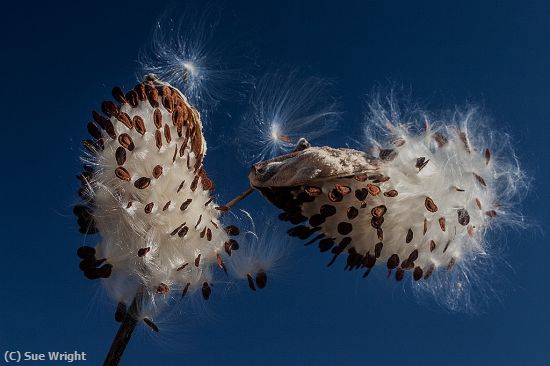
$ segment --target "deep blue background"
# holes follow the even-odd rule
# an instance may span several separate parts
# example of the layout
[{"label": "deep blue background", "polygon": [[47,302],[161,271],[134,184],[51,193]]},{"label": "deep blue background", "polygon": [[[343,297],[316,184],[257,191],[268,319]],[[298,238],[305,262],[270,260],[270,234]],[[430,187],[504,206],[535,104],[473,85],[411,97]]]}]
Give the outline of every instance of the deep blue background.
[{"label": "deep blue background", "polygon": [[[220,42],[239,45],[250,51],[250,65],[240,65],[259,75],[267,68],[292,64],[335,80],[335,91],[345,112],[342,132],[324,141],[338,147],[347,141],[340,136],[358,136],[365,92],[392,81],[411,89],[416,98],[438,108],[475,100],[491,113],[497,128],[504,128],[514,136],[520,160],[535,182],[521,208],[533,225],[524,230],[507,232],[504,253],[511,266],[498,266],[500,300],[494,298],[483,313],[475,315],[449,313],[426,300],[419,303],[392,281],[361,280],[359,276],[323,266],[328,259],[298,243],[286,266],[263,292],[251,293],[243,285],[228,294],[218,290],[197,317],[188,312],[160,326],[167,331],[154,336],[142,326],[128,348],[123,364],[209,365],[400,364],[488,365],[550,364],[550,332],[547,227],[550,198],[547,190],[550,134],[550,2],[484,1],[451,2],[433,1],[310,1],[297,5],[294,1],[260,2],[224,3],[218,28]],[[83,279],[74,251],[82,241],[70,209],[76,200],[79,142],[84,137],[91,110],[109,96],[112,85],[133,85],[138,51],[146,43],[157,16],[164,10],[164,3],[138,1],[111,3],[49,3],[36,1],[4,6],[0,23],[2,86],[1,200],[0,289],[0,350],[17,349],[39,352],[80,350],[90,354],[90,364],[100,364],[115,332],[112,304],[101,294],[99,284]],[[242,106],[233,103],[212,116],[207,136],[211,146],[205,165],[218,184],[222,201],[246,187],[247,167],[236,162],[236,147],[223,145],[220,136],[231,136]],[[256,197],[242,205],[254,212],[266,203]]]}]

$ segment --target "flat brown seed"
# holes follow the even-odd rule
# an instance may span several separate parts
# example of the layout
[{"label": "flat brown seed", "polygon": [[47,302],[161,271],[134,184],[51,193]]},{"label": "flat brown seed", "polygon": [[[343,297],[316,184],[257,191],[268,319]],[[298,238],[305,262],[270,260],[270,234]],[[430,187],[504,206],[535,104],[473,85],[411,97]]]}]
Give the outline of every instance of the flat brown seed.
[{"label": "flat brown seed", "polygon": [[304,190],[308,195],[313,197],[318,196],[322,194],[322,190],[320,187],[310,186],[306,186],[304,189]]},{"label": "flat brown seed", "polygon": [[383,247],[383,243],[382,242],[378,242],[375,246],[374,251],[375,253],[375,257],[378,258],[380,257]]},{"label": "flat brown seed", "polygon": [[351,220],[357,217],[359,213],[358,209],[352,206],[347,209],[347,216],[349,220]]},{"label": "flat brown seed", "polygon": [[119,144],[125,148],[130,151],[133,151],[135,147],[133,141],[129,135],[125,133],[122,133],[122,134],[118,136],[118,140]]},{"label": "flat brown seed", "polygon": [[117,107],[114,102],[110,101],[103,101],[101,105],[101,109],[103,113],[109,116],[109,117],[114,116],[116,117],[118,115],[119,111]]},{"label": "flat brown seed", "polygon": [[187,294],[187,293],[190,286],[190,283],[187,283],[182,291],[181,299],[182,298]]},{"label": "flat brown seed", "polygon": [[212,291],[210,287],[207,282],[204,282],[202,288],[202,295],[204,299],[204,300],[208,300],[210,296]]},{"label": "flat brown seed", "polygon": [[190,198],[188,199],[181,204],[180,209],[182,211],[186,210],[191,203],[192,201],[192,199]]},{"label": "flat brown seed", "polygon": [[381,149],[379,153],[379,157],[381,160],[390,161],[395,159],[395,157],[399,154],[393,149]]},{"label": "flat brown seed", "polygon": [[423,270],[419,267],[415,267],[414,271],[413,272],[413,279],[416,281],[420,280],[423,276]]},{"label": "flat brown seed", "polygon": [[148,203],[144,208],[144,212],[148,214],[151,213],[154,206],[154,203],[152,202]]},{"label": "flat brown seed", "polygon": [[430,160],[430,159],[425,160],[427,159],[424,157],[419,157],[421,158],[417,158],[417,160],[415,166],[418,170],[419,172],[427,165]]},{"label": "flat brown seed", "polygon": [[444,217],[440,217],[438,221],[441,229],[444,233],[446,230],[446,221]]},{"label": "flat brown seed", "polygon": [[368,178],[369,177],[365,174],[358,174],[360,175],[356,175],[355,174],[354,179],[360,182],[363,182],[367,180]]},{"label": "flat brown seed", "polygon": [[475,201],[477,206],[481,211],[482,207],[481,202],[479,198],[475,198]]},{"label": "flat brown seed", "polygon": [[163,167],[160,165],[156,165],[153,169],[153,176],[156,180],[157,179],[162,175],[163,171]]},{"label": "flat brown seed", "polygon": [[396,197],[398,195],[398,191],[394,190],[389,190],[391,191],[384,192],[384,196],[389,197]]},{"label": "flat brown seed", "polygon": [[115,152],[115,155],[116,161],[118,165],[122,165],[125,163],[126,159],[126,151],[122,146],[118,146]]},{"label": "flat brown seed", "polygon": [[493,218],[497,216],[497,212],[494,210],[489,210],[491,211],[486,211],[485,213],[488,217]]},{"label": "flat brown seed", "polygon": [[167,143],[168,145],[171,141],[171,133],[170,128],[167,123],[166,125],[165,123],[164,128],[164,135]]},{"label": "flat brown seed", "polygon": [[376,229],[381,228],[382,225],[384,221],[384,217],[382,216],[379,217],[373,216],[371,220],[371,226]]},{"label": "flat brown seed", "polygon": [[342,235],[347,235],[351,232],[353,228],[352,224],[345,222],[340,222],[339,224],[338,222],[337,229],[338,233]]},{"label": "flat brown seed", "polygon": [[324,216],[325,217],[329,217],[335,215],[337,211],[335,207],[336,206],[325,204],[320,207],[320,214]]},{"label": "flat brown seed", "polygon": [[363,189],[357,189],[355,192],[355,196],[359,201],[363,201],[367,198],[369,191],[365,188],[361,188]]},{"label": "flat brown seed", "polygon": [[256,274],[256,279],[255,277],[257,287],[261,289],[265,288],[265,287],[267,283],[267,275],[265,272],[261,271]]},{"label": "flat brown seed", "polygon": [[462,225],[465,226],[470,222],[470,218],[469,214],[466,209],[462,208],[457,211],[458,218],[458,222]]},{"label": "flat brown seed", "polygon": [[229,225],[224,228],[224,229],[226,233],[230,236],[235,236],[239,235],[240,231],[239,228],[234,225]]},{"label": "flat brown seed", "polygon": [[436,204],[434,202],[432,198],[428,197],[426,197],[425,202],[425,206],[427,210],[433,213],[437,212],[438,208]]},{"label": "flat brown seed", "polygon": [[135,107],[133,108],[137,107],[138,103],[139,103],[139,99],[138,94],[133,90],[131,90],[126,93],[125,98],[130,106]]},{"label": "flat brown seed", "polygon": [[398,255],[396,254],[392,254],[389,258],[387,262],[387,267],[388,269],[392,269],[396,268],[399,264],[400,260]]},{"label": "flat brown seed", "polygon": [[200,263],[201,254],[197,254],[199,255],[195,258],[194,263],[195,267],[199,267]]},{"label": "flat brown seed", "polygon": [[132,129],[133,127],[133,125],[128,114],[124,112],[122,112],[116,117],[118,121],[122,122],[128,129]]},{"label": "flat brown seed", "polygon": [[252,277],[250,274],[245,275],[247,276],[247,280],[249,288],[253,291],[256,291],[255,285]]},{"label": "flat brown seed", "polygon": [[174,106],[174,102],[171,96],[167,95],[164,95],[162,99],[162,103],[165,108],[170,112],[172,112]]},{"label": "flat brown seed", "polygon": [[484,179],[479,175],[475,173],[473,173],[474,177],[475,177],[477,182],[484,187],[486,187],[486,183]]},{"label": "flat brown seed", "polygon": [[338,202],[342,201],[343,197],[342,193],[335,188],[328,193],[328,197],[329,201],[334,202]]},{"label": "flat brown seed", "polygon": [[133,119],[133,123],[137,132],[143,136],[146,132],[144,121],[141,117],[136,115]]},{"label": "flat brown seed", "polygon": [[423,235],[425,235],[427,231],[428,227],[428,222],[427,218],[424,218],[423,227]]},{"label": "flat brown seed", "polygon": [[162,114],[161,112],[158,108],[154,110],[153,118],[154,124],[157,129],[160,129],[162,126]]},{"label": "flat brown seed", "polygon": [[143,101],[147,98],[146,97],[145,87],[143,83],[138,83],[140,84],[135,85],[134,90],[136,93],[139,99],[139,100]]},{"label": "flat brown seed", "polygon": [[410,243],[413,239],[414,234],[412,229],[410,227],[407,232],[406,239],[406,243]]},{"label": "flat brown seed", "polygon": [[406,142],[403,138],[396,138],[389,142],[393,145],[397,147],[399,147],[403,146]]},{"label": "flat brown seed", "polygon": [[207,241],[211,241],[212,239],[212,232],[210,228],[207,228],[206,233],[206,235]]},{"label": "flat brown seed", "polygon": [[335,184],[335,189],[339,192],[344,196],[350,193],[351,192],[351,188],[347,186],[339,184]]},{"label": "flat brown seed", "polygon": [[115,174],[118,178],[126,181],[130,181],[131,178],[129,172],[123,167],[117,167],[115,170]]},{"label": "flat brown seed", "polygon": [[367,187],[368,193],[374,196],[375,196],[379,195],[381,191],[379,187],[377,185],[371,184],[367,184]]},{"label": "flat brown seed", "polygon": [[185,263],[183,264],[176,269],[176,271],[180,271],[186,268],[189,264],[190,263]]},{"label": "flat brown seed", "polygon": [[97,140],[102,138],[102,135],[100,130],[97,126],[97,125],[92,122],[89,122],[87,125],[87,129],[89,134],[95,139]]},{"label": "flat brown seed", "polygon": [[156,130],[155,133],[155,143],[156,147],[160,150],[162,146],[163,142],[162,141],[162,135],[160,131],[161,130]]},{"label": "flat brown seed", "polygon": [[147,177],[141,177],[134,182],[134,186],[139,189],[144,189],[148,187],[150,185],[151,179]]},{"label": "flat brown seed", "polygon": [[432,137],[436,142],[437,143],[439,148],[440,148],[447,144],[448,143],[448,139],[444,136],[441,134],[436,132],[436,133],[433,134]]},{"label": "flat brown seed", "polygon": [[147,94],[147,98],[153,108],[157,108],[159,105],[159,94],[156,88],[152,87]]},{"label": "flat brown seed", "polygon": [[117,308],[115,312],[115,321],[120,322],[123,320],[126,315],[126,306],[124,303],[120,302],[119,302],[117,306]]},{"label": "flat brown seed", "polygon": [[180,107],[176,107],[172,115],[172,119],[173,125],[177,126],[178,125],[182,125],[183,127],[184,121],[184,109]]},{"label": "flat brown seed", "polygon": [[200,233],[200,238],[204,238],[206,233],[207,227],[204,227],[202,231]]},{"label": "flat brown seed", "polygon": [[380,205],[375,207],[371,209],[371,215],[374,217],[383,217],[387,210],[387,207],[384,205]]},{"label": "flat brown seed", "polygon": [[152,248],[148,247],[145,247],[147,248],[140,248],[138,251],[138,257],[142,257],[146,255],[150,250]]},{"label": "flat brown seed", "polygon": [[486,164],[489,164],[491,156],[490,150],[487,148],[485,151],[485,156]]},{"label": "flat brown seed", "polygon": [[171,201],[168,201],[163,207],[162,211],[166,211],[169,207],[171,203]]},{"label": "flat brown seed", "polygon": [[185,236],[188,232],[189,228],[184,224],[184,226],[179,230],[177,234],[178,234],[179,237],[185,237]]},{"label": "flat brown seed", "polygon": [[157,288],[157,293],[164,295],[168,293],[169,292],[169,288],[166,284],[162,283],[161,282]]},{"label": "flat brown seed", "polygon": [[395,277],[398,282],[403,280],[405,273],[403,269],[399,268],[396,270]]},{"label": "flat brown seed", "polygon": [[117,86],[114,86],[112,90],[112,95],[115,100],[121,104],[127,103],[126,102],[124,94],[124,93],[121,87]]},{"label": "flat brown seed", "polygon": [[149,319],[148,318],[144,318],[143,320],[146,325],[150,327],[153,331],[158,333],[159,331],[159,329],[157,325]]},{"label": "flat brown seed", "polygon": [[430,243],[430,252],[433,252],[436,248],[436,244],[434,240],[431,240]]},{"label": "flat brown seed", "polygon": [[383,241],[384,239],[383,231],[382,228],[378,228],[376,229],[377,231],[377,236],[378,240]]}]

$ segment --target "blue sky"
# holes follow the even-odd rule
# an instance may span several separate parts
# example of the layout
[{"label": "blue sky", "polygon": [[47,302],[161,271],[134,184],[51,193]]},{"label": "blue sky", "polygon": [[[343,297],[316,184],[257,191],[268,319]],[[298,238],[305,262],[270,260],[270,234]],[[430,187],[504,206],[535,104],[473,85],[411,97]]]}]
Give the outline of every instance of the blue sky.
[{"label": "blue sky", "polygon": [[[265,290],[252,294],[244,284],[230,291],[216,290],[207,304],[179,309],[181,314],[163,322],[158,336],[141,326],[124,355],[123,364],[210,365],[218,362],[229,365],[376,364],[512,365],[549,363],[550,292],[547,280],[547,226],[550,197],[544,183],[548,180],[550,122],[550,3],[536,0],[520,6],[514,1],[466,1],[459,4],[437,1],[366,1],[362,2],[294,1],[261,2],[247,1],[235,3],[210,2],[210,8],[221,11],[215,40],[226,52],[229,63],[235,63],[245,72],[258,76],[277,67],[300,67],[304,72],[329,78],[344,115],[340,131],[320,141],[338,147],[359,136],[365,97],[374,87],[394,83],[404,86],[416,98],[434,109],[470,102],[477,102],[492,117],[494,127],[512,134],[521,164],[534,181],[525,200],[519,207],[532,225],[524,229],[504,231],[497,246],[503,248],[494,275],[482,277],[493,283],[499,298],[492,298],[481,314],[456,314],[434,305],[429,299],[416,300],[399,285],[380,276],[365,280],[355,273],[346,273],[338,267],[325,268],[327,258],[295,241],[292,253]],[[113,320],[114,305],[102,294],[99,284],[84,279],[79,270],[75,249],[83,242],[70,208],[76,201],[79,143],[85,137],[90,111],[109,97],[112,85],[132,85],[136,80],[138,51],[146,45],[152,28],[167,4],[137,1],[112,3],[23,3],[5,6],[1,26],[3,85],[0,91],[3,109],[2,178],[2,232],[1,257],[0,350],[55,351],[86,351],[92,365],[101,363],[118,325]],[[248,167],[238,161],[237,144],[224,143],[236,136],[235,129],[247,103],[235,94],[212,113],[206,135],[210,145],[205,167],[216,182],[222,202],[247,186]],[[254,214],[264,207],[267,213],[274,214],[257,195],[242,204]]]}]

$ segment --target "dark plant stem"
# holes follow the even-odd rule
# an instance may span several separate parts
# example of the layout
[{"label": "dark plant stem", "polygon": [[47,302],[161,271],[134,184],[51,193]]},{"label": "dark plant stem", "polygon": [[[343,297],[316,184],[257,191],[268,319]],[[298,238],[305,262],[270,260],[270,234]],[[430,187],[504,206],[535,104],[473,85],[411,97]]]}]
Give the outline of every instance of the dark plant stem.
[{"label": "dark plant stem", "polygon": [[105,359],[103,366],[116,366],[118,365],[127,346],[133,332],[137,325],[139,316],[140,307],[144,289],[140,288],[136,294],[127,312],[122,321],[118,331],[113,341],[109,351]]}]

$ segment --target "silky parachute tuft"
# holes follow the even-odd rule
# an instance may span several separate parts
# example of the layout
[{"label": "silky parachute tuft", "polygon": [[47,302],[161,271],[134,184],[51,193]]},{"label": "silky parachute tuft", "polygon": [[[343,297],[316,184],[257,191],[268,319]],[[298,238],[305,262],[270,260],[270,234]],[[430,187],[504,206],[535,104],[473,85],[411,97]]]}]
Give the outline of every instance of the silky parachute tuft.
[{"label": "silky parachute tuft", "polygon": [[221,213],[212,195],[214,184],[207,176],[203,163],[207,149],[199,113],[179,90],[151,75],[126,93],[119,86],[112,89],[115,101],[106,101],[101,104],[101,112],[92,112],[93,121],[87,124],[91,139],[82,141],[86,150],[84,170],[78,177],[81,183],[79,194],[83,202],[74,208],[82,234],[99,233],[101,237],[97,246],[83,246],[78,249],[80,268],[88,279],[102,279],[109,292],[119,304],[115,318],[122,319],[126,308],[135,301],[139,293],[140,317],[145,318],[148,325],[153,324],[150,318],[156,315],[163,304],[195,291],[200,292],[206,300],[211,296],[214,272],[225,273],[224,261],[239,247],[234,237],[240,233],[235,225],[224,226],[220,220]]},{"label": "silky parachute tuft", "polygon": [[[457,296],[468,296],[467,290],[476,273],[485,270],[476,266],[487,262],[491,255],[491,244],[486,239],[488,231],[499,223],[510,224],[522,219],[517,213],[518,182],[524,182],[524,176],[506,139],[491,139],[495,133],[483,133],[481,117],[472,110],[454,113],[450,118],[432,118],[426,113],[417,114],[404,122],[394,110],[386,110],[378,103],[372,105],[369,123],[370,147],[366,151],[325,147],[310,147],[255,164],[249,175],[250,182],[268,201],[284,211],[279,218],[296,226],[288,230],[289,235],[318,245],[320,251],[332,253],[331,266],[342,253],[347,257],[344,268],[349,271],[361,270],[365,278],[376,265],[386,268],[388,275],[399,281],[410,277],[419,290],[430,290],[430,283],[439,288],[448,286],[446,290],[453,295],[441,301],[453,309]],[[429,283],[432,275],[451,273],[458,268],[461,276],[443,275]],[[373,132],[383,130],[382,139],[376,138]]]}]

